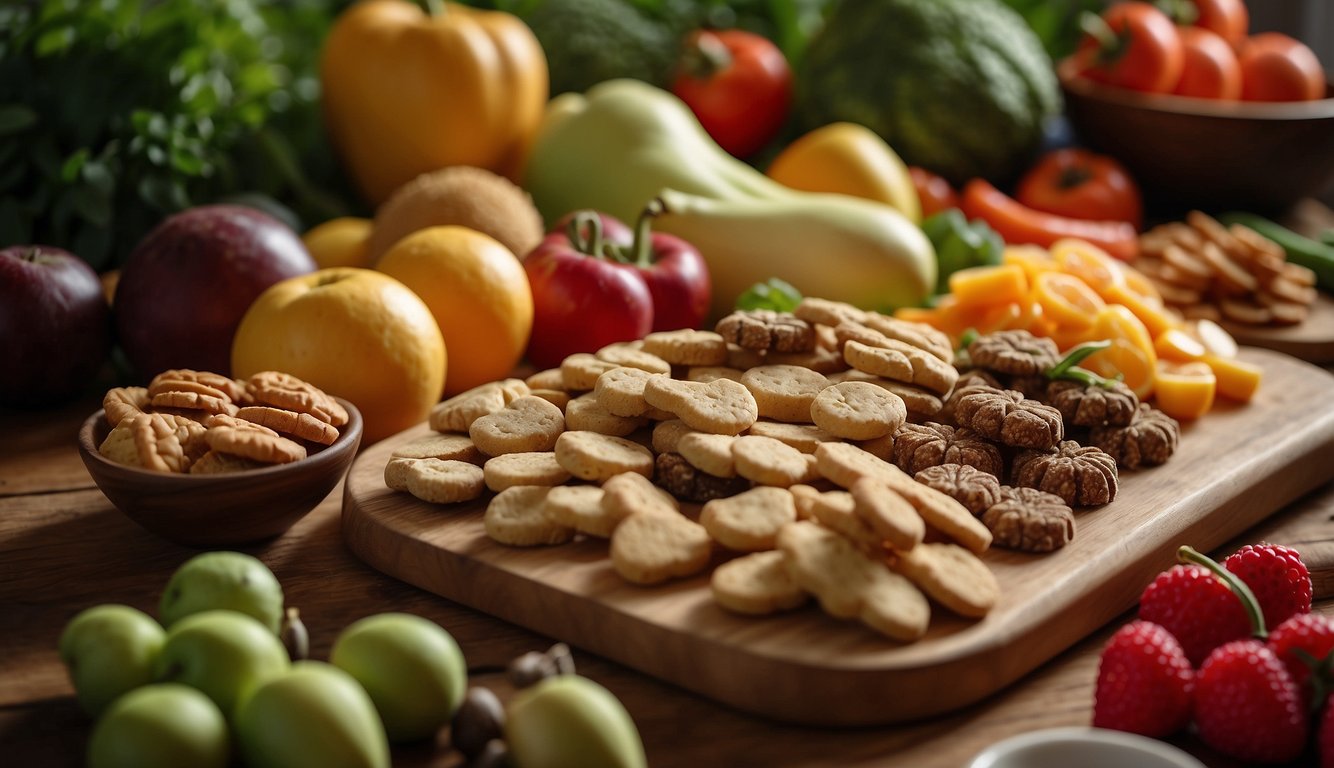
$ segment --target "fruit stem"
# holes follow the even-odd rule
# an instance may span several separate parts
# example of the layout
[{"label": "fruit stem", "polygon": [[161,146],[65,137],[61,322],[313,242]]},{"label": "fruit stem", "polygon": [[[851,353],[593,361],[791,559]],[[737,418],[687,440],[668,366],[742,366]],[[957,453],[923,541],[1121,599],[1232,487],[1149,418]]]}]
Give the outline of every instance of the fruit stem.
[{"label": "fruit stem", "polygon": [[628,255],[624,254],[621,261],[645,268],[652,266],[654,262],[652,248],[651,225],[652,220],[665,211],[662,201],[655,198],[647,203],[637,220],[632,244]]},{"label": "fruit stem", "polygon": [[1089,386],[1096,386],[1106,389],[1114,387],[1116,380],[1103,377],[1093,372],[1077,366],[1083,360],[1095,353],[1111,346],[1110,341],[1103,340],[1082,343],[1074,347],[1057,363],[1045,371],[1046,378],[1050,380],[1063,380],[1074,381]]},{"label": "fruit stem", "polygon": [[1253,637],[1262,641],[1267,640],[1267,632],[1262,611],[1258,601],[1251,589],[1236,575],[1212,559],[1187,545],[1183,545],[1178,549],[1177,558],[1179,562],[1199,565],[1205,567],[1226,584],[1239,599],[1251,623]]},{"label": "fruit stem", "polygon": [[682,56],[682,70],[688,78],[700,81],[707,81],[731,65],[733,57],[726,45],[712,31],[702,30],[687,46]]},{"label": "fruit stem", "polygon": [[424,0],[425,8],[429,16],[435,18],[444,15],[445,11],[445,5],[444,0]]},{"label": "fruit stem", "polygon": [[583,254],[601,259],[605,257],[604,249],[603,228],[600,216],[593,210],[580,210],[574,214],[568,225],[567,236],[570,242],[576,250]]}]

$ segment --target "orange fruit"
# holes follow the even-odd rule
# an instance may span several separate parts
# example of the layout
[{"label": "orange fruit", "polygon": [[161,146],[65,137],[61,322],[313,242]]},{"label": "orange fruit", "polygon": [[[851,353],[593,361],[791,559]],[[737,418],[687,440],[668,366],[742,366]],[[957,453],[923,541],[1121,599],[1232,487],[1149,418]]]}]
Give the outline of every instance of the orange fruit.
[{"label": "orange fruit", "polygon": [[1232,400],[1243,402],[1249,402],[1257,392],[1263,377],[1263,371],[1260,366],[1234,358],[1205,354],[1201,360],[1213,371],[1217,381],[1217,393]]},{"label": "orange fruit", "polygon": [[344,267],[371,268],[371,263],[368,246],[373,222],[369,219],[354,217],[340,217],[325,222],[307,231],[301,238],[319,268]]},{"label": "orange fruit", "polygon": [[526,349],[533,322],[533,301],[526,273],[513,253],[493,237],[465,227],[450,225],[421,229],[396,242],[379,261],[376,269],[404,283],[421,297],[435,318],[449,351],[450,365],[444,388],[447,397],[510,375]]},{"label": "orange fruit", "polygon": [[1096,314],[1107,305],[1102,298],[1080,278],[1070,274],[1058,272],[1042,272],[1036,278],[1033,291],[1036,301],[1042,308],[1044,315],[1057,324],[1072,329],[1091,328]]},{"label": "orange fruit", "polygon": [[1152,338],[1141,320],[1127,308],[1118,304],[1109,304],[1096,315],[1092,328],[1088,331],[1087,338],[1092,341],[1107,340],[1111,346],[1088,357],[1081,365],[1105,377],[1113,378],[1120,374],[1126,384],[1143,400],[1153,393],[1157,366],[1157,357]]},{"label": "orange fruit", "polygon": [[1160,410],[1178,420],[1189,420],[1201,417],[1212,407],[1217,387],[1217,379],[1211,368],[1204,362],[1185,362],[1159,361],[1156,370],[1154,394],[1155,403]]},{"label": "orange fruit", "polygon": [[331,268],[287,279],[271,286],[254,301],[240,322],[232,346],[232,374],[242,379],[264,370],[286,371],[354,404],[362,412],[365,445],[411,427],[425,420],[442,394],[446,369],[446,346],[436,323],[425,303],[401,282],[376,271],[354,268]]},{"label": "orange fruit", "polygon": [[1023,301],[1027,298],[1028,280],[1023,267],[1013,264],[1004,264],[996,266],[984,266],[962,269],[950,275],[948,281],[950,292],[960,303],[971,306],[1004,304]]}]

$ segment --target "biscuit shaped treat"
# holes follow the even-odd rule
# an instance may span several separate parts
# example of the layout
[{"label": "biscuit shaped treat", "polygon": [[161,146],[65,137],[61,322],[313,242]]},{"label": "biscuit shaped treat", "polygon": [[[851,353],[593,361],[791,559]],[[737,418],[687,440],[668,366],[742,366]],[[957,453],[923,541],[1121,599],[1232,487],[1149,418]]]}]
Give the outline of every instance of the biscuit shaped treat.
[{"label": "biscuit shaped treat", "polygon": [[748,615],[763,615],[793,609],[806,602],[808,595],[796,582],[787,568],[785,554],[776,550],[756,552],[736,558],[715,568],[710,581],[711,592],[718,604],[733,612]]},{"label": "biscuit shaped treat", "polygon": [[489,457],[509,453],[552,450],[561,434],[565,431],[565,419],[561,410],[546,400],[529,395],[513,399],[499,411],[480,417],[471,424],[468,431],[470,437],[481,452]]},{"label": "biscuit shaped treat", "polygon": [[754,397],[744,385],[728,379],[719,379],[705,383],[680,381],[666,377],[648,379],[644,391],[645,399],[650,405],[671,413],[695,430],[719,434],[736,435],[748,428],[758,419],[758,407]]}]

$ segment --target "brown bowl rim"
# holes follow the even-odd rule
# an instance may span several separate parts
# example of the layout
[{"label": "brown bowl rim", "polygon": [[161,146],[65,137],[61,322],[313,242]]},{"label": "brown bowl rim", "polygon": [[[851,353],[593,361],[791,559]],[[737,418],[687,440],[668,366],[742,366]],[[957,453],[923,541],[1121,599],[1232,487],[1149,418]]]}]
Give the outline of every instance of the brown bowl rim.
[{"label": "brown bowl rim", "polygon": [[155,471],[113,461],[101,455],[93,439],[98,423],[105,423],[105,409],[98,409],[85,419],[78,432],[78,444],[81,453],[108,471],[124,473],[131,477],[137,475],[147,481],[174,483],[184,485],[217,482],[220,478],[259,479],[306,469],[313,469],[324,463],[333,463],[341,460],[348,450],[355,451],[359,444],[363,429],[363,421],[360,412],[351,402],[339,397],[334,397],[347,411],[350,420],[339,430],[339,436],[334,443],[298,461],[239,472],[220,474],[196,474]]},{"label": "brown bowl rim", "polygon": [[1176,114],[1212,118],[1257,120],[1264,121],[1317,120],[1334,119],[1334,75],[1327,73],[1326,97],[1318,100],[1294,102],[1269,102],[1218,100],[1167,94],[1148,93],[1100,84],[1074,74],[1074,62],[1068,59],[1058,64],[1056,71],[1062,87],[1068,92],[1099,101],[1166,114]]}]

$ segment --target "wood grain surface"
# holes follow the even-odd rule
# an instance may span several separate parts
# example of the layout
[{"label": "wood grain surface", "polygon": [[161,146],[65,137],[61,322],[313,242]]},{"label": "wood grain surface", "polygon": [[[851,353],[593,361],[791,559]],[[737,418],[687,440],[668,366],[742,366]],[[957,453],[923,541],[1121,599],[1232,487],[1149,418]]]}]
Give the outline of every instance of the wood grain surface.
[{"label": "wood grain surface", "polygon": [[814,607],[762,619],[732,615],[712,602],[706,575],[651,588],[630,585],[611,570],[605,541],[590,539],[556,547],[512,548],[491,542],[480,525],[486,499],[454,507],[431,505],[384,487],[383,468],[394,447],[427,433],[424,426],[378,444],[358,457],[345,486],[343,533],[349,548],[371,566],[422,588],[606,656],[745,711],[795,723],[826,725],[884,724],[934,715],[972,703],[1021,677],[1133,604],[1146,581],[1173,561],[1177,546],[1188,541],[1206,549],[1218,546],[1334,476],[1334,409],[1311,409],[1299,404],[1334,402],[1334,375],[1269,350],[1246,350],[1246,358],[1264,366],[1266,379],[1259,397],[1248,406],[1226,405],[1184,430],[1180,450],[1165,467],[1123,474],[1117,499],[1103,508],[1079,512],[1074,542],[1054,554],[1037,556],[992,549],[984,558],[1002,586],[1002,600],[984,620],[970,623],[937,608],[926,638],[908,645],[894,643],[858,624],[833,620]]},{"label": "wood grain surface", "polygon": [[[82,765],[91,722],[78,708],[55,649],[61,628],[77,611],[104,602],[125,603],[153,613],[170,572],[198,551],[172,544],[145,531],[118,512],[95,487],[76,454],[75,432],[101,398],[38,414],[0,412],[0,541],[0,746],[3,764],[63,768]],[[1094,634],[985,700],[951,714],[890,727],[846,729],[793,726],[750,715],[642,674],[581,647],[574,648],[580,673],[600,682],[623,701],[638,726],[653,768],[716,766],[874,766],[878,768],[960,768],[985,747],[1008,737],[1045,728],[1089,724],[1099,649],[1128,614],[1121,614]],[[360,562],[343,544],[340,516],[343,487],[338,488],[312,513],[271,543],[243,548],[269,565],[281,580],[289,604],[299,606],[312,635],[312,656],[324,660],[338,631],[360,617],[385,611],[406,611],[434,619],[455,636],[468,659],[471,684],[490,688],[506,701],[511,693],[501,669],[519,653],[546,647],[553,640],[383,575]],[[1213,552],[1220,558],[1246,543],[1273,541],[1296,547],[1314,568],[1318,612],[1334,613],[1334,483],[1330,483]],[[392,757],[397,768],[455,768],[463,763],[448,747],[446,730],[435,743],[395,747]],[[1185,733],[1172,741],[1213,768],[1237,767]]]}]

